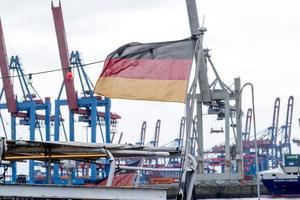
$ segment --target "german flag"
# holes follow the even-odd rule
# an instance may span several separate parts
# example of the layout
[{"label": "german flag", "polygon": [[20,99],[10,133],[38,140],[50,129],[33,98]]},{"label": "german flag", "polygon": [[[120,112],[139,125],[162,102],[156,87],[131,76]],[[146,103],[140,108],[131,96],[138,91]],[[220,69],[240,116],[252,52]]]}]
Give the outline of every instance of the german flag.
[{"label": "german flag", "polygon": [[184,40],[155,43],[130,43],[125,45],[108,55],[105,61],[103,70],[96,84],[95,93],[111,98],[157,101],[174,102],[184,102],[186,94],[188,82],[194,54],[194,41],[189,38]]}]

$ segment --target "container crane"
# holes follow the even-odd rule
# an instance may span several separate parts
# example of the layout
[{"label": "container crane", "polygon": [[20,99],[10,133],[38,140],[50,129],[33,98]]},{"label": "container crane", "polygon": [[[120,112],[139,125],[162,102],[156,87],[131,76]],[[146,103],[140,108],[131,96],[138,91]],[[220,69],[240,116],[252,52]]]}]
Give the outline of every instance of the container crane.
[{"label": "container crane", "polygon": [[280,98],[277,97],[274,102],[272,120],[272,125],[263,131],[260,135],[257,141],[259,152],[259,157],[261,158],[262,164],[260,167],[260,170],[265,170],[271,168],[277,168],[278,164],[278,140],[277,142],[278,134],[278,125],[280,110]]},{"label": "container crane", "polygon": [[280,98],[276,98],[275,100],[273,113],[273,117],[271,131],[271,158],[272,168],[274,168],[278,166],[278,152],[277,143],[278,125],[279,120],[280,106]]},{"label": "container crane", "polygon": [[291,95],[288,99],[287,110],[286,115],[285,124],[280,128],[279,135],[281,135],[281,139],[278,145],[279,153],[279,158],[278,158],[280,162],[283,162],[283,157],[285,153],[290,154],[291,154],[291,132],[293,113],[294,101],[294,97],[292,96]]},{"label": "container crane", "polygon": [[253,113],[251,108],[250,107],[247,111],[245,124],[244,131],[242,134],[243,136],[243,140],[244,158],[244,169],[245,179],[252,179],[252,177],[255,173],[255,161],[254,163],[255,156],[251,150],[254,146],[254,142],[250,140],[250,136],[252,123],[252,113]]},{"label": "container crane", "polygon": [[[300,146],[300,139],[298,138],[294,138],[292,139],[293,143],[294,143],[298,146]],[[300,118],[298,118],[298,124],[300,127]]]},{"label": "container crane", "polygon": [[161,121],[159,118],[156,123],[155,130],[154,138],[151,142],[150,140],[150,144],[154,147],[157,147],[159,143],[160,131]]},{"label": "container crane", "polygon": [[145,140],[146,132],[147,122],[145,121],[143,121],[141,131],[140,137],[140,141],[135,144],[143,146],[145,144]]},{"label": "container crane", "polygon": [[257,144],[258,142],[259,155],[262,162],[260,169],[265,170],[271,168],[277,168],[280,163],[283,162],[283,153],[291,153],[291,130],[293,110],[294,97],[290,96],[288,100],[286,118],[285,124],[278,129],[280,108],[280,98],[276,98],[274,104],[272,123],[273,125],[264,130],[258,139]]},{"label": "container crane", "polygon": [[185,129],[185,117],[182,117],[180,123],[179,134],[178,139],[177,137],[174,141],[177,148],[181,150],[183,146],[183,142]]},{"label": "container crane", "polygon": [[277,168],[281,161],[283,163],[283,154],[287,152],[287,153],[291,153],[291,130],[293,110],[294,97],[290,96],[288,100],[286,117],[285,124],[278,129],[280,108],[280,99],[276,97],[274,104],[273,117],[272,122],[272,126],[268,127],[258,139],[258,146],[260,150],[261,154],[260,156],[265,156],[262,160],[265,167],[261,170],[272,168]]},{"label": "container crane", "polygon": [[245,124],[245,128],[243,134],[242,132],[243,138],[243,140],[244,144],[248,142],[250,139],[251,128],[252,120],[252,110],[250,107],[247,111]]},{"label": "container crane", "polygon": [[[17,138],[17,125],[16,118],[20,118],[19,125],[29,126],[29,141],[36,141],[36,130],[39,129],[40,140],[50,141],[50,121],[54,121],[54,117],[50,116],[51,106],[50,99],[51,98],[47,97],[43,100],[39,97],[32,85],[32,75],[26,76],[22,68],[20,60],[18,56],[12,56],[8,65],[8,63],[6,50],[3,31],[2,25],[0,19],[0,66],[2,78],[3,87],[0,94],[0,100],[5,93],[6,103],[0,103],[0,109],[7,109],[10,114],[11,118],[11,138],[9,139],[16,140]],[[18,99],[14,92],[14,87],[12,83],[12,77],[9,70],[17,71],[17,76],[18,82],[22,92],[22,98]],[[35,167],[37,164],[37,162],[32,160],[29,163],[29,178],[28,183],[35,183]],[[16,182],[17,176],[17,168],[16,163],[12,163],[12,182]],[[45,125],[43,130],[40,124],[41,121],[43,121]],[[38,110],[44,112],[44,114],[38,114]],[[42,130],[44,131],[45,139],[43,135]],[[24,135],[22,132],[22,138]]]},{"label": "container crane", "polygon": [[[66,34],[63,18],[62,10],[60,1],[58,6],[54,6],[52,1],[52,10],[58,46],[63,76],[63,82],[58,97],[55,101],[55,133],[54,140],[59,142],[60,130],[60,126],[61,124],[59,119],[61,115],[60,107],[68,105],[69,111],[69,141],[75,141],[75,135],[74,114],[79,115],[78,121],[87,123],[90,128],[91,140],[92,144],[96,142],[97,134],[97,125],[99,125],[101,136],[104,143],[111,143],[110,128],[111,124],[115,124],[120,117],[119,115],[110,113],[111,103],[109,98],[103,98],[94,94],[93,87],[94,87],[87,75],[85,71],[78,51],[73,51],[69,55]],[[71,70],[73,69],[77,70],[82,91],[81,92],[82,96],[80,98],[75,90],[74,79],[74,75]],[[95,180],[97,175],[96,172],[96,168],[95,164],[91,164],[91,179]],[[67,99],[61,99],[62,89],[65,88]],[[100,121],[104,121],[105,125],[105,138],[101,126]],[[97,107],[104,107],[105,112],[98,112]],[[56,166],[55,174],[57,177],[58,170]]]}]

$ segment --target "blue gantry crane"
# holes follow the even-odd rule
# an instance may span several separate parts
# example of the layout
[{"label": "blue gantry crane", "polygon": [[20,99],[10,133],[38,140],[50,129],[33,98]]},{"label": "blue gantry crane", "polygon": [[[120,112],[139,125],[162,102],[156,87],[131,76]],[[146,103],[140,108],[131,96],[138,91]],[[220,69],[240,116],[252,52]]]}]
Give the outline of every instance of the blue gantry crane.
[{"label": "blue gantry crane", "polygon": [[280,127],[278,126],[279,122],[280,104],[280,99],[276,97],[274,104],[273,117],[272,122],[272,126],[268,127],[261,135],[258,140],[258,144],[259,152],[261,157],[262,165],[265,166],[263,169],[276,168],[283,162],[283,155],[286,153],[291,153],[291,131],[293,111],[294,97],[290,96],[288,100],[285,124]]},{"label": "blue gantry crane", "polygon": [[[63,82],[59,92],[58,98],[55,101],[55,126],[54,141],[60,141],[60,128],[62,125],[64,131],[64,127],[60,120],[62,117],[60,109],[63,106],[68,106],[69,110],[69,141],[75,141],[75,125],[74,114],[78,115],[78,121],[80,122],[87,123],[90,130],[91,143],[95,143],[97,138],[97,128],[99,128],[102,140],[101,142],[107,143],[111,143],[110,128],[111,124],[116,124],[120,116],[110,113],[111,104],[111,100],[94,94],[94,87],[87,74],[84,69],[84,65],[81,60],[80,55],[78,51],[73,51],[69,55],[61,5],[61,4],[60,1],[58,6],[54,6],[52,2],[52,10],[55,27],[58,46],[63,76]],[[74,78],[75,72],[77,72],[81,88],[80,97],[75,89]],[[89,177],[92,180],[96,180],[98,171],[95,164],[91,164],[91,173]],[[58,183],[60,182],[58,170],[58,166],[55,164],[54,173],[54,180]],[[62,99],[62,94],[63,88],[65,88],[66,94],[66,99]],[[101,121],[105,122],[105,135],[101,125]],[[104,107],[105,111],[103,112],[98,112],[98,107]]]},{"label": "blue gantry crane", "polygon": [[[0,103],[0,109],[7,109],[10,114],[11,122],[11,135],[9,139],[16,140],[17,138],[17,125],[29,127],[29,138],[23,128],[21,133],[19,133],[22,138],[27,138],[31,141],[40,140],[50,141],[50,121],[55,119],[50,116],[51,108],[50,98],[46,97],[43,101],[32,85],[32,76],[30,73],[28,77],[24,73],[20,60],[18,56],[12,56],[9,63],[8,61],[1,21],[0,22],[0,65],[3,87],[0,94],[0,101],[4,94],[6,99],[5,103]],[[37,161],[29,160],[29,183],[35,183],[35,168],[38,164]],[[12,163],[12,182],[17,182],[17,167],[16,163]],[[14,86],[18,85],[21,89],[22,95],[18,97],[14,92]],[[13,86],[12,78],[10,71],[15,71],[17,80]],[[15,119],[19,118],[19,124]],[[42,120],[44,122],[43,127],[41,124]],[[37,136],[37,131],[39,134],[39,139]],[[44,113],[37,113],[42,112]]]}]

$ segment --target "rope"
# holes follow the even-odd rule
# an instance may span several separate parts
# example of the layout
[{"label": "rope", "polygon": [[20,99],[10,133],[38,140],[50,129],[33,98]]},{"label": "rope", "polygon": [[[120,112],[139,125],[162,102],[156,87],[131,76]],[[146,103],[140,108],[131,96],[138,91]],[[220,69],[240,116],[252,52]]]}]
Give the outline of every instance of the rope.
[{"label": "rope", "polygon": [[[60,71],[64,69],[75,68],[77,67],[76,66],[72,67],[62,68],[50,70],[41,71],[30,73],[29,73],[22,75],[19,76],[29,76],[30,74],[33,75],[37,75],[50,73]],[[87,66],[96,64],[101,63],[102,63],[106,60],[100,60],[98,61],[92,62],[81,65],[83,66]],[[11,76],[5,76],[0,77],[0,79],[9,78],[20,77],[17,75],[13,75]]]}]

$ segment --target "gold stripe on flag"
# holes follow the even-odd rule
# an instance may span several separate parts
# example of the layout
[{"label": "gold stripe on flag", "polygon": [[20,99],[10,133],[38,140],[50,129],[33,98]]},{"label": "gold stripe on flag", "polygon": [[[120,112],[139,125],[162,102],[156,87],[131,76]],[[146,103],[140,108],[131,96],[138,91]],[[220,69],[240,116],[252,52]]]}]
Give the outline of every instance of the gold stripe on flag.
[{"label": "gold stripe on flag", "polygon": [[131,79],[119,77],[102,77],[98,79],[95,88],[95,92],[109,98],[129,99],[136,100],[162,101],[171,102],[184,102],[186,93],[187,84],[187,80],[155,80],[135,79]]}]

